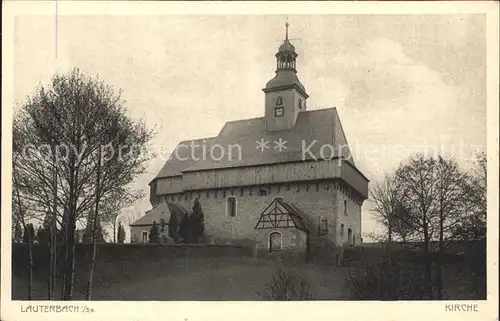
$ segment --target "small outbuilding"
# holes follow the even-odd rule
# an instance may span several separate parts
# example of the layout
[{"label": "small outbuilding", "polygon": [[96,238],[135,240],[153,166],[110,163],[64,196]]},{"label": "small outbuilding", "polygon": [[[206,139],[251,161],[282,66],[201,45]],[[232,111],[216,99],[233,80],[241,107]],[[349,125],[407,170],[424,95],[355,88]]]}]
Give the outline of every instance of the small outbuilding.
[{"label": "small outbuilding", "polygon": [[185,209],[178,205],[173,203],[159,203],[157,206],[146,212],[146,215],[140,218],[130,225],[131,243],[149,243],[149,235],[154,221],[159,228],[161,238],[163,242],[170,243],[174,241],[171,235],[177,235],[180,224],[188,213]]}]

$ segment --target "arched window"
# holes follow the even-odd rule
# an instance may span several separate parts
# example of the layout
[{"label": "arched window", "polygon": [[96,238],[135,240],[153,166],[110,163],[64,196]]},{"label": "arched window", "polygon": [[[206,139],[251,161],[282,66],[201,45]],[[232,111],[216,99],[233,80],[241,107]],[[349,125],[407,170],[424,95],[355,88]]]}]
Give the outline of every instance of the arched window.
[{"label": "arched window", "polygon": [[302,109],[302,100],[300,99],[298,99],[298,109]]},{"label": "arched window", "polygon": [[340,227],[340,235],[342,239],[344,236],[344,224],[341,224]]},{"label": "arched window", "polygon": [[227,216],[231,217],[235,217],[237,213],[237,204],[236,197],[232,196],[231,196],[227,198],[226,203],[226,212]]},{"label": "arched window", "polygon": [[348,228],[348,244],[351,245],[353,244],[353,233],[351,228]]},{"label": "arched window", "polygon": [[269,251],[272,252],[280,252],[282,248],[282,237],[280,233],[278,232],[273,232],[269,234]]},{"label": "arched window", "polygon": [[282,105],[283,104],[283,100],[281,96],[280,95],[277,99],[276,104],[278,106]]}]

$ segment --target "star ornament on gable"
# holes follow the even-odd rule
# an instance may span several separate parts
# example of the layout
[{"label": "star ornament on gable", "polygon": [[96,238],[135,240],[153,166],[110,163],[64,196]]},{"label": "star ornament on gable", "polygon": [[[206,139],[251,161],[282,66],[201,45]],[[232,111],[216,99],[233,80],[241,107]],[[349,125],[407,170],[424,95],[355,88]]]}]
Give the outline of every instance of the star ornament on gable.
[{"label": "star ornament on gable", "polygon": [[268,146],[269,142],[269,141],[264,140],[264,138],[261,138],[260,141],[256,141],[257,145],[256,148],[258,151],[259,149],[261,153],[266,149],[267,149],[271,148]]},{"label": "star ornament on gable", "polygon": [[280,137],[278,141],[274,141],[275,147],[274,145],[274,149],[276,149],[280,152],[281,152],[287,149],[286,145],[287,141],[282,140]]}]

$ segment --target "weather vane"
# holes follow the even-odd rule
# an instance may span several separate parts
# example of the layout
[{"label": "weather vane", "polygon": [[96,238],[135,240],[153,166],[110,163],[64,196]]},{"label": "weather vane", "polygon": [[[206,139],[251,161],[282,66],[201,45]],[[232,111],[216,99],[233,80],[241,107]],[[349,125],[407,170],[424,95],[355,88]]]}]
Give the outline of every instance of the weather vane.
[{"label": "weather vane", "polygon": [[288,40],[288,30],[289,26],[288,17],[286,17],[286,21],[285,25],[286,29],[286,40]]}]

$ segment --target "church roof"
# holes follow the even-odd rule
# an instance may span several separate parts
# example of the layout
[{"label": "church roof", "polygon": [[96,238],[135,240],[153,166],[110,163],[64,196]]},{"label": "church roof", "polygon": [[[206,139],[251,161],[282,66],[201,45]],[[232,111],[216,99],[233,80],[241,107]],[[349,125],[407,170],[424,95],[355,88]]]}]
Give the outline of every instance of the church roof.
[{"label": "church roof", "polygon": [[172,154],[160,171],[157,177],[166,177],[177,176],[182,175],[181,171],[191,166],[196,162],[195,158],[202,158],[202,148],[194,148],[193,150],[195,151],[194,158],[191,155],[191,149],[182,146],[189,146],[193,144],[200,146],[206,146],[206,150],[210,150],[216,137],[209,137],[211,138],[206,138],[182,141],[177,145]]},{"label": "church roof", "polygon": [[[274,132],[266,132],[265,117],[226,122],[217,137],[193,140],[198,146],[205,140],[207,155],[203,157],[201,148],[194,149],[194,155],[198,160],[192,158],[191,149],[183,148],[178,150],[179,157],[173,156],[166,163],[156,178],[178,176],[187,171],[195,171],[222,168],[241,167],[303,161],[316,158],[320,159],[324,156],[329,157],[331,153],[329,147],[321,149],[325,144],[333,147],[333,154],[337,157],[344,157],[354,166],[350,151],[335,107],[301,112],[298,116],[295,126],[290,130]],[[210,148],[216,144],[221,145],[226,154],[219,160],[210,156]],[[257,148],[260,141],[268,142],[267,147],[262,150]],[[280,140],[285,143],[286,149],[279,150],[277,145]],[[215,156],[220,156],[220,149],[216,148],[214,152]],[[179,144],[189,145],[192,141],[184,141]],[[302,153],[303,146],[311,153]],[[241,150],[241,158],[238,156]]]},{"label": "church roof", "polygon": [[140,218],[131,224],[129,225],[131,226],[152,225],[155,220],[158,225],[163,217],[165,223],[168,223],[171,215],[175,215],[177,221],[181,222],[184,216],[188,214],[187,210],[177,204],[173,203],[164,203],[162,202],[152,209],[146,212],[146,215]]},{"label": "church roof", "polygon": [[307,97],[306,91],[304,85],[300,81],[295,71],[293,70],[280,70],[276,72],[275,77],[268,81],[264,90],[264,91],[268,91],[271,89],[278,89],[289,86],[297,86],[300,91]]}]

